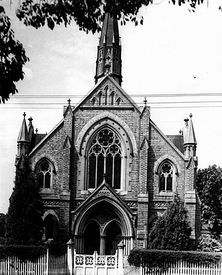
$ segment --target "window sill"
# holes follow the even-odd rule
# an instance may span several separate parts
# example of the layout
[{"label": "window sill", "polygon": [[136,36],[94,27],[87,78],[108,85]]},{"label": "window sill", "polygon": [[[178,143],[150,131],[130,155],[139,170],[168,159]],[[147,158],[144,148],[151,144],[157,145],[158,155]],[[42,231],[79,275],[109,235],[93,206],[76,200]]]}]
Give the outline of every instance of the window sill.
[{"label": "window sill", "polygon": [[[128,192],[126,190],[118,189],[113,189],[120,195],[127,195]],[[84,195],[88,193],[88,192],[91,193],[97,188],[90,188],[86,190],[82,190],[81,193],[81,195]]]},{"label": "window sill", "polygon": [[174,192],[172,192],[162,191],[157,194],[160,196],[173,196],[174,194]]},{"label": "window sill", "polygon": [[50,194],[54,192],[55,191],[51,188],[40,188],[40,193],[42,193],[47,194],[45,193],[49,194],[50,192]]}]

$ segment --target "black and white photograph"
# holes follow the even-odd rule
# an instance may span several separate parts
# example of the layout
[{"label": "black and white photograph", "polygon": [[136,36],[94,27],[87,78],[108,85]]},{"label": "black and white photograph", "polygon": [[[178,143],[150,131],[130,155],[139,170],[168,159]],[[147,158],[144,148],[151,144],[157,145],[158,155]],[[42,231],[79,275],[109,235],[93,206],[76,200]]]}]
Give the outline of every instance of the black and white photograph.
[{"label": "black and white photograph", "polygon": [[222,273],[222,59],[222,0],[50,0],[0,0],[0,275],[159,275],[218,275]]}]

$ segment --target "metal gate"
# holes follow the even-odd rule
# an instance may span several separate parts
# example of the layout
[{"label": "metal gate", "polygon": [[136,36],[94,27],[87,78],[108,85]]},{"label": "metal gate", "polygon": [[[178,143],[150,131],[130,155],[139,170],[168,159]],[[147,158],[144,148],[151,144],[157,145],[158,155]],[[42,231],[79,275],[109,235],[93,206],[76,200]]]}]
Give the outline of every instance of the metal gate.
[{"label": "metal gate", "polygon": [[117,273],[117,251],[115,255],[98,255],[96,251],[95,251],[93,255],[77,254],[76,253],[74,249],[73,260],[73,274],[78,275],[116,275]]}]

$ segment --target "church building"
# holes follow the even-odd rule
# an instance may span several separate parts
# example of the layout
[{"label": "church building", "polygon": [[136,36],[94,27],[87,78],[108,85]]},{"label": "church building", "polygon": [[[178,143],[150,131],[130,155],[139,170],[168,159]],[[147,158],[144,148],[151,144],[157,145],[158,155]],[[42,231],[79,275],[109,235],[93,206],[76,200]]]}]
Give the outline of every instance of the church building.
[{"label": "church building", "polygon": [[192,230],[192,238],[196,239],[200,231],[199,214],[199,202],[195,187],[197,163],[196,150],[197,143],[192,120],[192,114],[185,122],[184,130],[179,135],[164,135],[151,118],[150,109],[146,102],[142,107],[137,105],[121,86],[122,81],[121,66],[121,49],[117,19],[106,13],[97,50],[95,85],[92,89],[76,106],[72,106],[70,100],[63,111],[63,119],[47,134],[42,134],[35,132],[31,117],[27,126],[25,114],[18,138],[18,150],[16,158],[16,164],[23,156],[27,156],[32,170],[36,173],[44,206],[43,218],[45,227],[44,239],[52,239],[67,242],[71,235],[78,253],[92,253],[96,250],[101,254],[114,254],[118,243],[123,239],[126,256],[133,247],[147,247],[148,237],[149,232],[156,219],[162,214],[177,193],[185,205]]}]

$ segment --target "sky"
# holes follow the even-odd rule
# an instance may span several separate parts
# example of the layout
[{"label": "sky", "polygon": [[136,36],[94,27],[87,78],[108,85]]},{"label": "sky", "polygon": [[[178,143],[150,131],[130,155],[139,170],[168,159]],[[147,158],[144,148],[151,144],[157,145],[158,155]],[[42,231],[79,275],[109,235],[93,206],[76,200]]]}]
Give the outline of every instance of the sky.
[{"label": "sky", "polygon": [[[197,9],[195,13],[189,11],[188,7],[178,7],[168,4],[168,0],[155,0],[153,5],[142,9],[141,14],[144,18],[144,24],[136,27],[131,23],[120,27],[120,33],[122,49],[122,70],[123,80],[122,87],[139,105],[143,105],[144,95],[151,107],[151,118],[165,134],[178,134],[180,129],[184,128],[184,120],[192,112],[197,142],[197,153],[199,161],[199,168],[204,168],[214,164],[222,167],[222,76],[222,12],[217,8],[221,5],[221,0],[210,0]],[[24,80],[17,83],[19,93],[15,95],[5,104],[0,106],[0,212],[6,213],[9,203],[9,198],[13,189],[15,174],[14,164],[17,147],[17,139],[23,117],[23,111],[27,114],[26,118],[32,117],[34,126],[41,133],[49,132],[63,117],[63,108],[69,98],[74,106],[94,85],[95,66],[99,34],[87,34],[79,30],[74,23],[67,28],[59,25],[52,31],[45,27],[37,30],[31,27],[27,27],[17,20],[13,13],[18,3],[14,0],[10,9],[8,0],[0,0],[0,5],[4,6],[12,20],[12,26],[15,32],[15,38],[22,42],[30,61],[24,67],[25,76]]]}]

